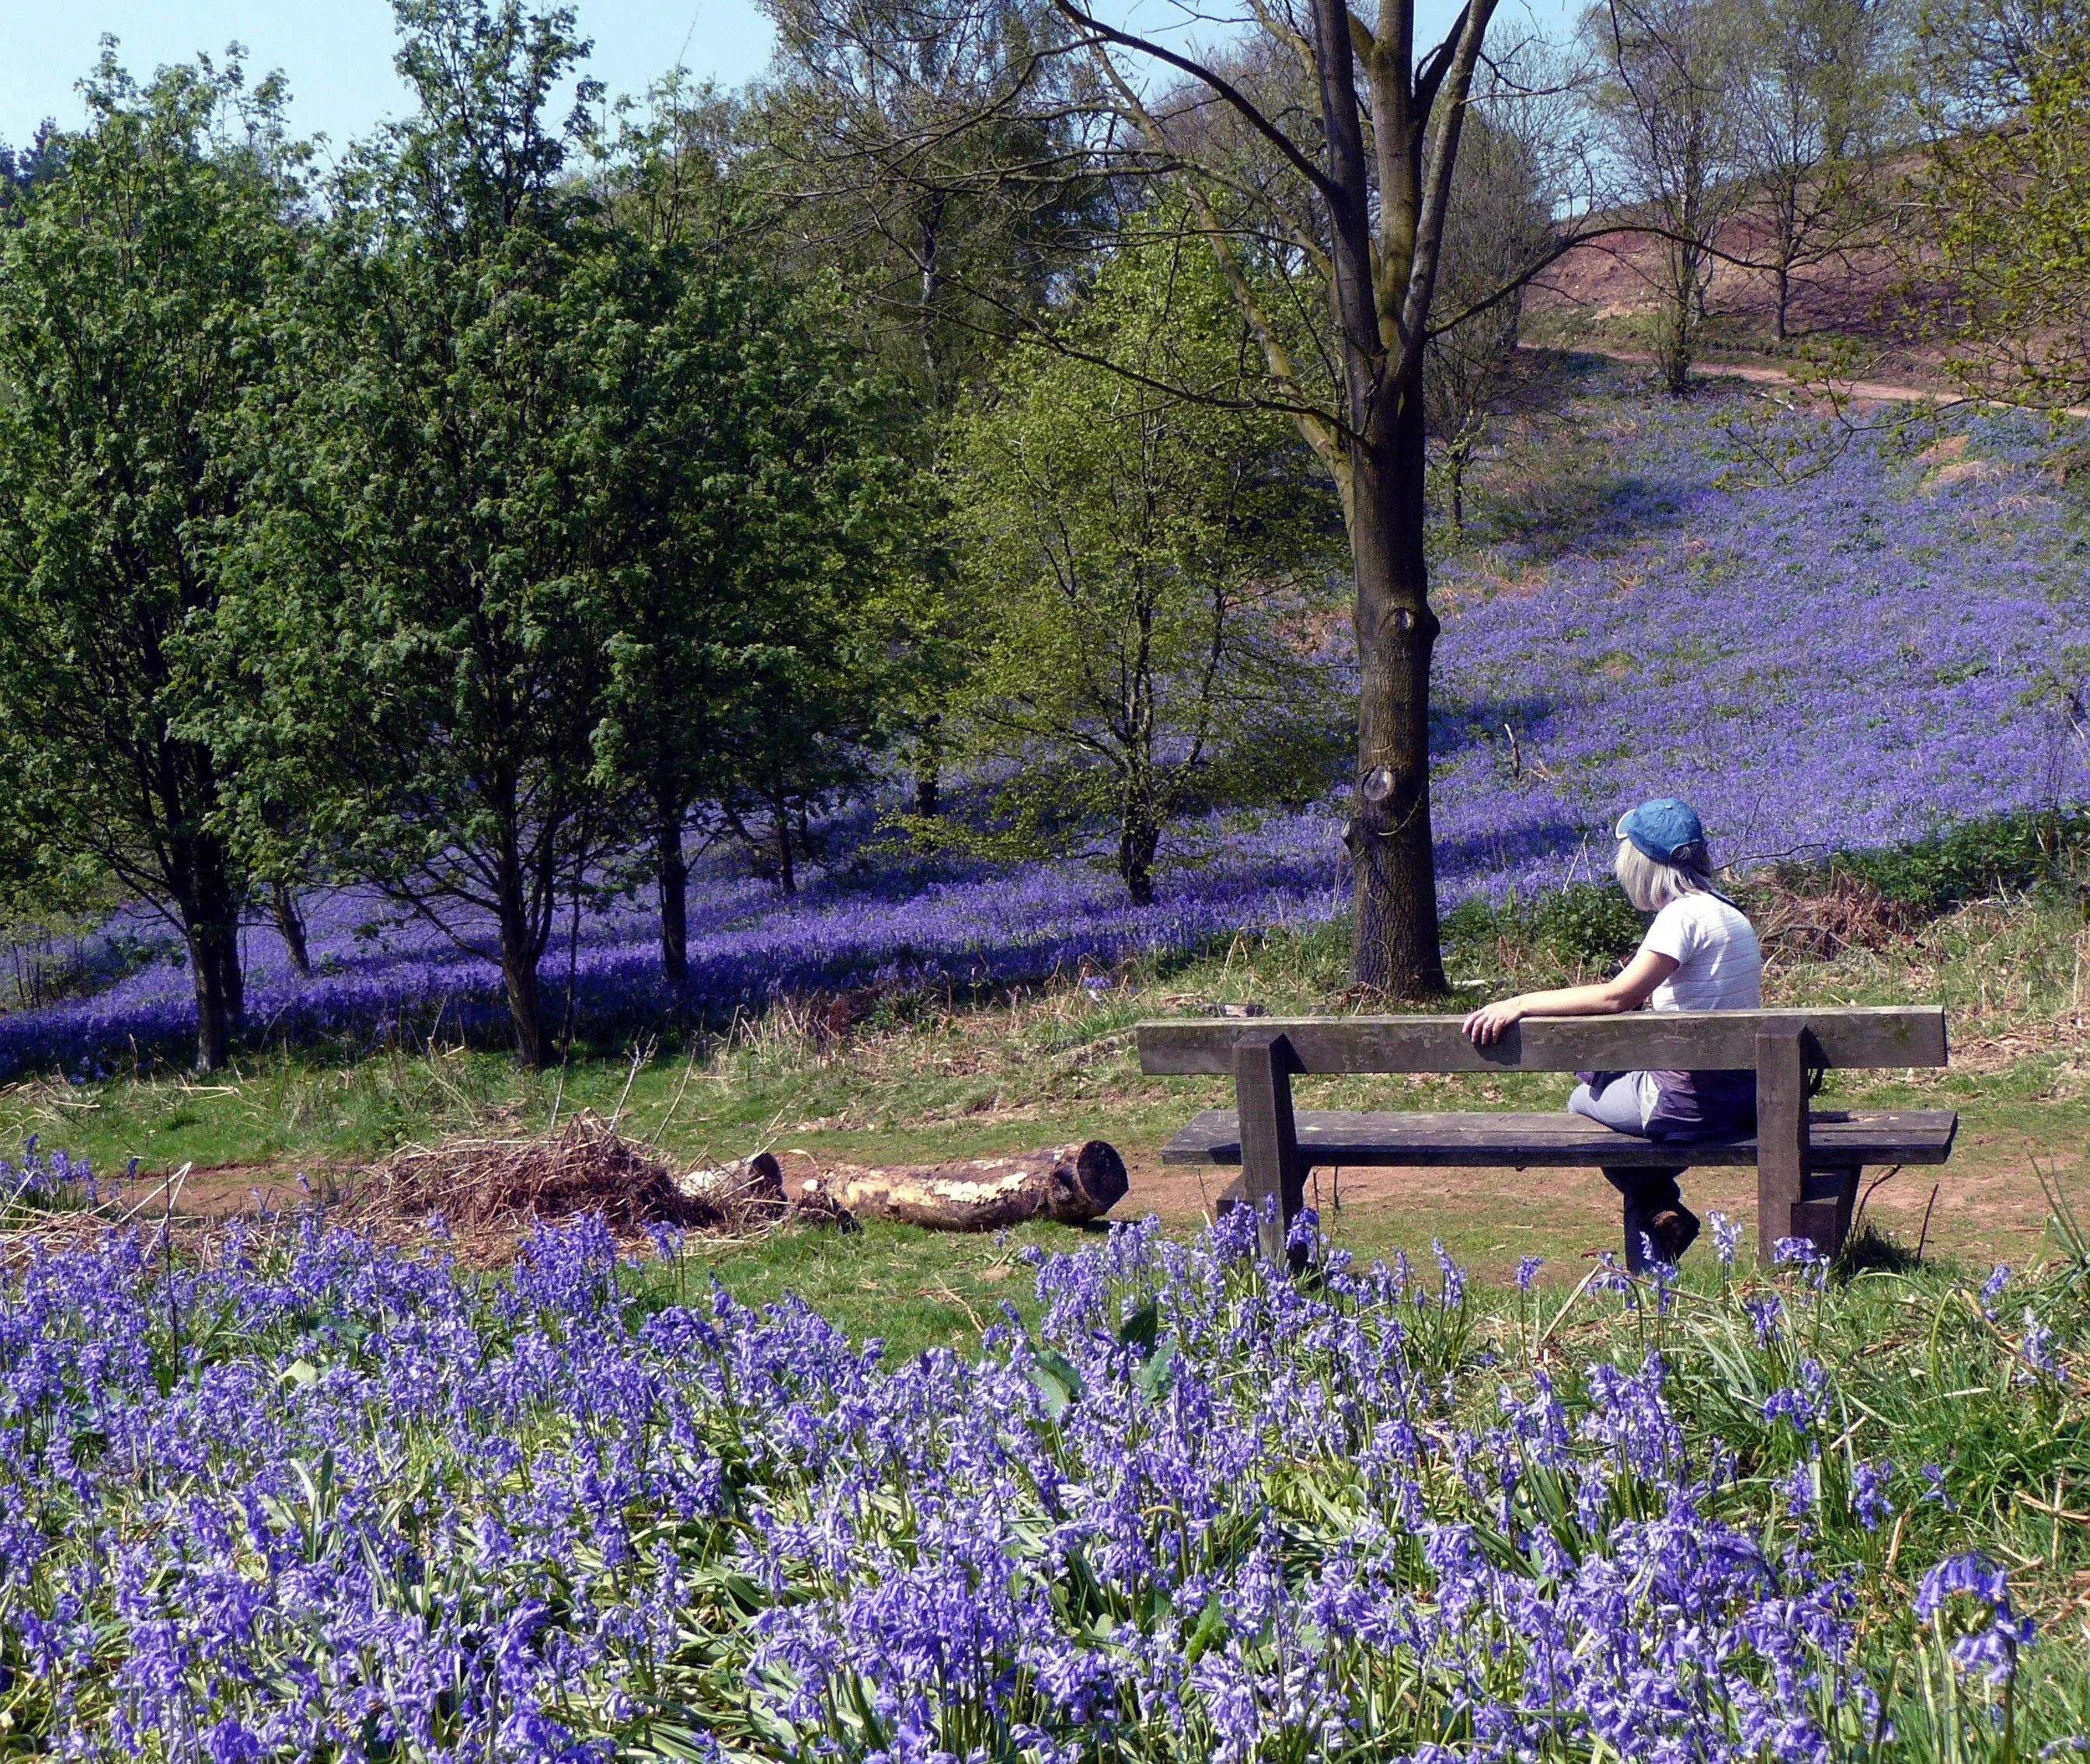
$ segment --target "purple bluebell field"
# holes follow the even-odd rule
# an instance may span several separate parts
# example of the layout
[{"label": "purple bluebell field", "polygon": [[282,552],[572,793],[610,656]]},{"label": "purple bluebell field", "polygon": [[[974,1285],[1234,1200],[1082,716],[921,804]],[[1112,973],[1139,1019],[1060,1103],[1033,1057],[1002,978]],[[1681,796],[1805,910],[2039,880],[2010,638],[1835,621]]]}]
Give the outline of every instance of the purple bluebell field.
[{"label": "purple bluebell field", "polygon": [[[1526,531],[1446,561],[1437,578],[1447,618],[1438,658],[1435,811],[1444,903],[1602,875],[1613,816],[1646,794],[1681,794],[1701,806],[1721,857],[1750,861],[1872,847],[1921,836],[1951,820],[2084,796],[2085,738],[2049,678],[2090,635],[2083,522],[2041,463],[2042,433],[2016,419],[1963,418],[1944,446],[1864,435],[1792,483],[1751,482],[1739,471],[1735,399],[1654,407],[1598,389],[1574,402],[1567,418],[1615,461],[1615,477],[1596,513],[1556,533]],[[899,979],[931,987],[1042,976],[1202,948],[1236,931],[1323,923],[1344,910],[1339,795],[1301,811],[1211,819],[1182,830],[1155,906],[1136,909],[1109,871],[1073,862],[1007,868],[920,861],[877,839],[871,811],[842,820],[795,903],[721,861],[699,862],[690,903],[694,1004],[716,1019],[806,990]],[[265,923],[246,931],[251,1022],[264,1037],[320,1034],[377,1038],[499,1017],[495,969],[353,888],[308,901],[317,975],[301,981]],[[174,940],[128,916],[112,929],[159,936],[164,957],[88,997],[0,1019],[0,1066],[105,1067],[133,1048],[179,1043],[193,1029],[188,981]],[[645,893],[584,917],[572,970],[582,1012],[634,1016],[669,1009]],[[548,997],[561,998],[569,969],[563,919],[544,973]]]},{"label": "purple bluebell field", "polygon": [[[1486,1336],[1457,1268],[1357,1267],[1325,1251],[1314,1284],[1269,1277],[1243,1215],[1189,1242],[1128,1225],[1098,1248],[1035,1258],[1041,1317],[997,1325],[976,1362],[939,1349],[892,1366],[795,1301],[753,1312],[716,1289],[678,1302],[677,1244],[647,1274],[624,1266],[598,1220],[535,1235],[508,1280],[485,1282],[304,1218],[273,1243],[236,1237],[217,1261],[166,1268],[136,1236],[32,1252],[0,1281],[0,1697],[11,1738],[62,1757],[364,1760],[768,1758],[870,1764],[1279,1758],[1774,1760],[1990,1756],[2000,1733],[2032,1746],[2071,1718],[2020,1671],[2042,1648],[1998,1564],[1965,1544],[1986,1503],[1929,1502],[1915,1467],[1851,1459],[1843,1379],[1809,1357],[1849,1300],[1808,1280],[1693,1297],[1609,1272],[1587,1297],[1572,1353],[1535,1351],[1559,1298],[1528,1295]],[[2005,1370],[1983,1416],[2014,1426],[2069,1398],[2066,1374]],[[1916,1591],[1896,1594],[1859,1570],[1885,1550],[1884,1518]],[[2079,1303],[2031,1295],[2079,1340]],[[1955,1370],[1967,1332],[1956,1321],[1943,1345]]]}]

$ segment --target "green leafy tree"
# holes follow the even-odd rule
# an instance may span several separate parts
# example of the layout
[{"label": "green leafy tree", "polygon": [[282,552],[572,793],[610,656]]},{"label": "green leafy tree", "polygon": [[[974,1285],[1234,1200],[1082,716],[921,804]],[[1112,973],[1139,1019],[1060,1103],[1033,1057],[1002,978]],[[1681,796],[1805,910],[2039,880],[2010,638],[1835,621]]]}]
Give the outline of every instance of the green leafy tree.
[{"label": "green leafy tree", "polygon": [[847,344],[832,306],[759,265],[705,213],[725,193],[693,191],[664,151],[684,136],[681,129],[639,143],[619,176],[620,329],[604,364],[605,470],[596,474],[606,500],[592,518],[614,633],[608,648],[607,718],[598,739],[604,785],[638,802],[658,891],[664,970],[677,986],[687,979],[685,840],[695,814],[729,827],[773,858],[781,884],[793,892],[804,819],[827,794],[854,781],[895,688],[905,609],[890,590],[902,547],[889,394]]},{"label": "green leafy tree", "polygon": [[244,1000],[236,933],[247,883],[218,823],[230,779],[219,755],[187,725],[214,676],[210,622],[222,592],[218,535],[247,500],[248,484],[220,442],[226,421],[264,358],[254,325],[273,265],[287,252],[290,204],[274,84],[246,91],[237,62],[169,69],[142,90],[123,73],[110,48],[85,89],[91,118],[84,131],[40,140],[37,174],[11,184],[0,230],[0,775],[11,781],[13,812],[56,866],[97,866],[164,913],[183,937],[196,984],[200,1066],[222,1067]]},{"label": "green leafy tree", "polygon": [[[1335,0],[1254,11],[1222,31],[1188,0],[1134,17],[1074,0],[1052,0],[1061,24],[1043,59],[1068,70],[1065,103],[1087,166],[1117,202],[1163,190],[1218,266],[1260,357],[1260,376],[1236,380],[1231,396],[1292,421],[1338,496],[1350,545],[1357,688],[1353,809],[1343,834],[1356,881],[1352,970],[1359,985],[1412,998],[1444,991],[1430,809],[1430,672],[1440,622],[1429,599],[1425,358],[1430,340],[1471,316],[1440,299],[1438,283],[1450,217],[1450,184],[1468,121],[1482,105],[1483,67],[1507,58],[1490,34],[1498,0],[1472,0],[1434,47],[1421,32],[1415,0],[1388,0],[1359,11]],[[999,105],[967,118],[947,114],[906,125],[880,156],[888,163],[1004,114]],[[1061,338],[1051,316],[1003,311],[1012,329],[1051,347]],[[1559,228],[1537,261],[1519,268],[1516,283],[1602,226]],[[1142,385],[1145,371],[1092,337],[1090,352]],[[1193,384],[1150,388],[1193,402],[1205,394]],[[994,13],[1003,0],[975,0],[978,14]]]},{"label": "green leafy tree", "polygon": [[221,744],[246,759],[239,821],[247,840],[264,845],[290,822],[333,863],[374,883],[467,949],[498,963],[522,1058],[541,1066],[553,1055],[538,977],[564,884],[577,881],[607,832],[594,751],[611,632],[594,521],[620,454],[604,438],[605,365],[622,346],[621,265],[601,247],[592,197],[568,166],[581,122],[553,118],[553,97],[585,54],[567,10],[527,16],[516,1],[398,0],[401,71],[420,101],[417,114],[350,158],[331,197],[332,217],[277,300],[280,370],[251,405],[248,437],[267,496],[247,523],[242,580],[221,622],[259,709],[229,693],[213,726]]},{"label": "green leafy tree", "polygon": [[[1037,317],[1055,303],[1055,284],[1092,257],[1107,192],[1082,139],[1064,23],[1046,0],[762,0],[779,38],[774,75],[760,91],[748,122],[757,169],[783,196],[774,226],[803,259],[840,269],[854,326],[885,372],[905,385],[912,419],[892,434],[892,446],[924,484],[933,483],[948,424],[991,375],[1012,325]],[[938,811],[948,703],[970,655],[966,608],[951,593],[947,532],[930,497],[922,496],[914,556],[901,731],[914,762],[916,815],[928,819]]]},{"label": "green leafy tree", "polygon": [[1904,234],[1912,305],[1946,346],[1949,368],[1971,392],[2047,408],[2068,407],[2090,398],[2090,18],[2062,0],[1966,0],[1928,13],[1922,43],[1923,114],[1933,142],[1921,174],[1910,181],[1909,203],[1923,223]]},{"label": "green leafy tree", "polygon": [[[1341,520],[1334,497],[1316,484],[1305,447],[1284,419],[1239,397],[1240,382],[1260,370],[1232,294],[1199,242],[1179,236],[1168,251],[1132,250],[1112,262],[1068,329],[1066,353],[1024,352],[1004,368],[991,403],[957,425],[951,488],[965,536],[963,585],[976,630],[976,662],[961,699],[959,726],[975,756],[1009,768],[999,833],[986,842],[1011,855],[1077,847],[1099,819],[1112,830],[1114,865],[1135,901],[1149,902],[1168,828],[1187,807],[1222,794],[1248,796],[1297,782],[1305,708],[1330,695],[1305,653],[1312,565],[1325,567]],[[1147,385],[1083,355],[1106,346],[1148,372]],[[1205,400],[1172,398],[1154,386],[1181,382],[1205,388]]]}]

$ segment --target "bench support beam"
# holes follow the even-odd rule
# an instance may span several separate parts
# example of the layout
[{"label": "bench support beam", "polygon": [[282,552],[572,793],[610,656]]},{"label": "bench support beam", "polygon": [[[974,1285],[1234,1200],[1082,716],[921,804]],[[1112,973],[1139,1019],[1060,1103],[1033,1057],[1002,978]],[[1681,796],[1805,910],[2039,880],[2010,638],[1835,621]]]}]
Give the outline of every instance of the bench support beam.
[{"label": "bench support beam", "polygon": [[[1303,1204],[1305,1168],[1300,1158],[1290,1081],[1296,1063],[1291,1044],[1282,1031],[1259,1030],[1241,1035],[1234,1048],[1243,1187],[1257,1219],[1259,1242],[1264,1256],[1274,1267],[1288,1264],[1288,1233]],[[1275,1201],[1275,1216],[1268,1211]]]},{"label": "bench support beam", "polygon": [[1833,1229],[1817,1237],[1809,1227],[1817,1221],[1804,1211],[1811,1162],[1804,1039],[1802,1032],[1760,1034],[1756,1039],[1759,1246],[1759,1262],[1767,1268],[1776,1261],[1776,1244],[1784,1237],[1804,1235],[1813,1238],[1818,1249],[1833,1254]]},{"label": "bench support beam", "polygon": [[1840,1254],[1849,1234],[1863,1170],[1856,1166],[1812,1169],[1804,1188],[1802,1200],[1793,1209],[1791,1236],[1808,1237],[1821,1252],[1833,1258]]}]

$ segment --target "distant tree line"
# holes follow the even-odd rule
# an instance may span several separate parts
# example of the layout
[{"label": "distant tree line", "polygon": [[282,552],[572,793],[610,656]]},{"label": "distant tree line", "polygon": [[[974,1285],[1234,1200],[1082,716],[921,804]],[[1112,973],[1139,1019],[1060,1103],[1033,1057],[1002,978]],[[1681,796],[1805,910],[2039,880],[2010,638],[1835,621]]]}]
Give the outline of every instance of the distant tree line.
[{"label": "distant tree line", "polygon": [[[1417,47],[1412,0],[1274,8],[1206,54],[1059,0],[771,0],[781,45],[772,78],[733,97],[670,80],[613,105],[588,79],[573,11],[504,0],[393,0],[415,113],[324,166],[289,133],[281,84],[207,58],[135,82],[110,46],[84,88],[88,119],[0,158],[0,902],[81,906],[119,891],[155,905],[180,931],[196,984],[199,1064],[225,1062],[244,1013],[238,927],[265,914],[303,965],[302,893],[315,883],[366,882],[498,966],[523,1057],[556,1056],[540,970],[561,910],[641,876],[657,901],[664,975],[686,982],[691,845],[727,841],[792,893],[829,807],[879,781],[905,781],[895,837],[1031,862],[1099,857],[1146,901],[1183,818],[1211,804],[1311,800],[1348,774],[1358,980],[1405,997],[1441,989],[1429,798],[1430,467],[1462,519],[1464,474],[1512,370],[1524,286],[1576,242],[1625,226],[1654,234],[1666,259],[1664,371],[1682,384],[1725,222],[1745,207],[1784,322],[1795,274],[1851,242],[1877,208],[1869,169],[1943,91],[1955,123],[2031,105],[2073,127],[2079,95],[2068,80],[1986,71],[2019,7],[1963,23],[1962,50],[1871,0],[1606,0],[1568,47],[1490,40],[1494,0],[1473,0],[1441,45]],[[1329,583],[1347,570],[1357,699],[1329,716]],[[2024,192],[2022,153],[1950,159],[1933,192]],[[1985,289],[1985,322],[2024,310],[2030,276]],[[950,814],[950,779],[998,780],[977,814]],[[1963,219],[1969,255],[2007,257]]]}]

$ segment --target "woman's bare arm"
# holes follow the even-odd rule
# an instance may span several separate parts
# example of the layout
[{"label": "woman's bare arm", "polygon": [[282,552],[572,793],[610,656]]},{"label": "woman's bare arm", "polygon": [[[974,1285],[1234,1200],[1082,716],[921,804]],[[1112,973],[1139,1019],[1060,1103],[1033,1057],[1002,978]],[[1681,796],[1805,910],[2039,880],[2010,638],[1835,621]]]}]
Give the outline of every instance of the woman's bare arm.
[{"label": "woman's bare arm", "polygon": [[1619,975],[1606,982],[1524,994],[1474,1009],[1464,1023],[1464,1032],[1478,1045],[1494,1043],[1507,1029],[1525,1017],[1561,1017],[1616,1014],[1638,1009],[1679,965],[1671,957],[1642,949]]}]

